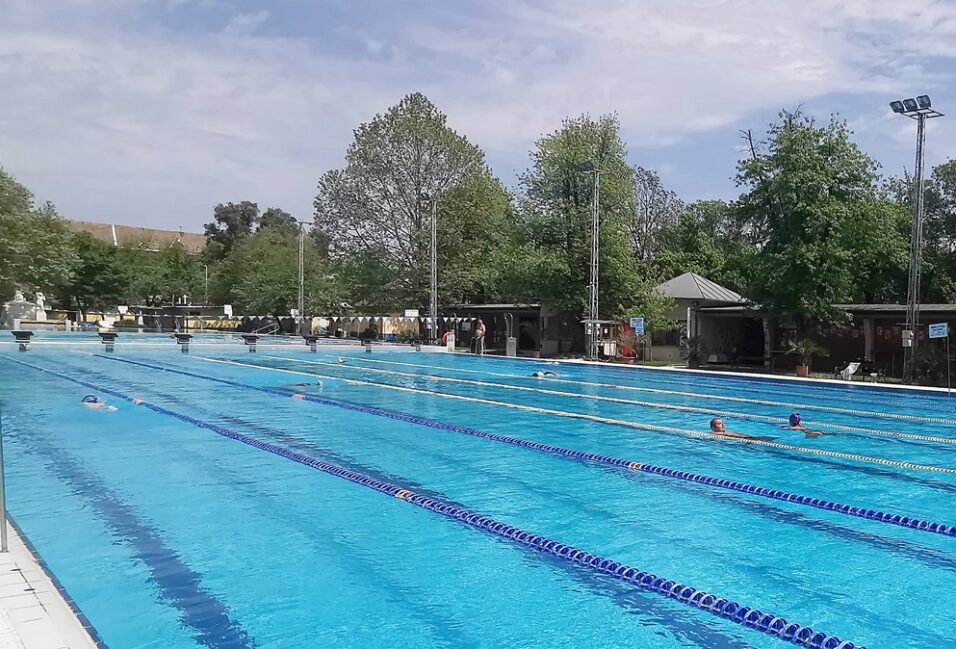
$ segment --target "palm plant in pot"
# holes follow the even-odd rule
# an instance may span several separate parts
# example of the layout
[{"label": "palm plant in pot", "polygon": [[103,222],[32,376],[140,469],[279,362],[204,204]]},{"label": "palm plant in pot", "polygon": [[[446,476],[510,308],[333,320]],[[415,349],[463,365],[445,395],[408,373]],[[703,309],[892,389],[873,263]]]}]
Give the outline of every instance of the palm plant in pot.
[{"label": "palm plant in pot", "polygon": [[802,339],[788,342],[789,348],[787,353],[798,356],[798,365],[796,368],[796,376],[803,377],[807,377],[809,373],[811,361],[814,355],[827,357],[828,352],[815,341],[811,338],[802,338]]},{"label": "palm plant in pot", "polygon": [[704,354],[702,342],[698,336],[691,336],[681,340],[680,354],[683,359],[687,361],[687,366],[692,369],[696,369],[700,367]]},{"label": "palm plant in pot", "polygon": [[619,333],[617,341],[617,354],[616,361],[620,363],[631,364],[635,363],[637,349],[640,343],[640,339],[632,328],[624,326]]}]

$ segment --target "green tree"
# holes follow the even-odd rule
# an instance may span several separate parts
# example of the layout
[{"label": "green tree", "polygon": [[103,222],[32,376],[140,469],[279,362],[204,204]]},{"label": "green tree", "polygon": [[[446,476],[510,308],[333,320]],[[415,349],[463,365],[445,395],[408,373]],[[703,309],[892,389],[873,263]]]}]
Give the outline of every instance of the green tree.
[{"label": "green tree", "polygon": [[77,260],[73,245],[73,236],[64,220],[59,217],[50,203],[38,208],[34,204],[33,197],[29,190],[0,168],[0,302],[9,299],[17,288],[31,293],[38,291],[53,294],[67,282]]},{"label": "green tree", "polygon": [[[346,168],[327,172],[319,180],[315,205],[316,238],[327,243],[330,257],[346,269],[355,268],[354,260],[359,259],[388,270],[389,277],[376,301],[423,305],[428,302],[431,210],[433,200],[439,201],[439,219],[478,223],[476,214],[448,213],[440,207],[452,200],[446,193],[478,178],[488,178],[483,152],[447,126],[447,118],[423,94],[415,93],[356,129],[355,138],[346,153]],[[453,276],[456,271],[447,257],[438,259],[444,274]],[[495,195],[477,201],[480,206],[496,203]],[[490,182],[471,186],[497,191]],[[444,223],[440,228],[444,236],[455,229]],[[451,243],[439,242],[440,251],[452,250]]]},{"label": "green tree", "polygon": [[679,217],[677,223],[663,227],[658,234],[658,251],[650,262],[649,272],[661,282],[687,272],[693,272],[742,293],[750,280],[750,263],[757,249],[738,236],[731,206],[722,201],[710,200],[696,202],[687,206]]},{"label": "green tree", "polygon": [[69,281],[63,285],[58,296],[66,308],[78,310],[85,317],[89,310],[113,307],[127,299],[129,278],[114,246],[96,239],[88,233],[75,234],[74,245],[78,260]]},{"label": "green tree", "polygon": [[798,112],[782,112],[779,121],[771,126],[765,144],[753,146],[753,156],[739,162],[737,181],[746,190],[735,207],[743,229],[759,248],[753,259],[749,295],[770,312],[793,323],[801,336],[814,329],[841,323],[844,314],[832,304],[852,300],[864,274],[884,271],[860,255],[861,240],[869,243],[873,255],[896,254],[900,233],[878,189],[877,165],[852,142],[846,123],[833,119],[821,128],[813,119]]},{"label": "green tree", "polygon": [[288,233],[297,234],[299,226],[298,223],[292,215],[281,209],[272,207],[265,210],[260,217],[258,224],[259,229],[268,228],[279,228]]},{"label": "green tree", "polygon": [[[216,281],[220,283],[219,291],[223,291],[222,282],[227,278],[228,299],[239,312],[258,315],[273,314],[287,314],[297,306],[298,286],[298,235],[281,228],[267,227],[240,241],[216,270]],[[334,280],[330,275],[315,244],[309,237],[304,241],[305,281],[305,308],[307,313],[316,313],[330,309],[335,301]]]},{"label": "green tree", "polygon": [[126,271],[128,279],[125,298],[128,303],[155,306],[174,303],[184,296],[195,303],[204,291],[204,281],[203,262],[200,256],[190,253],[180,244],[175,244],[161,250],[155,251],[136,248],[117,248],[117,255],[119,262]]},{"label": "green tree", "polygon": [[628,226],[633,214],[632,170],[625,161],[625,147],[620,136],[620,125],[614,116],[606,116],[596,120],[586,117],[566,120],[559,130],[540,139],[531,154],[532,166],[521,178],[522,193],[517,208],[516,241],[505,249],[498,266],[502,269],[502,292],[528,299],[545,300],[575,314],[585,313],[590,267],[592,204],[595,174],[587,172],[588,167],[600,170],[600,306],[602,318],[622,317],[632,309],[640,288],[629,241]]},{"label": "green tree", "polygon": [[645,169],[641,167],[635,167],[633,176],[634,192],[634,205],[633,216],[629,224],[630,239],[635,256],[639,259],[647,259],[654,255],[660,248],[659,236],[662,230],[675,225],[684,209],[684,205],[675,192],[666,189],[655,171]]},{"label": "green tree", "polygon": [[256,203],[248,201],[237,203],[216,204],[212,222],[205,224],[204,229],[207,242],[206,255],[212,259],[220,259],[227,255],[237,242],[250,235],[254,230],[259,220],[259,209]]}]

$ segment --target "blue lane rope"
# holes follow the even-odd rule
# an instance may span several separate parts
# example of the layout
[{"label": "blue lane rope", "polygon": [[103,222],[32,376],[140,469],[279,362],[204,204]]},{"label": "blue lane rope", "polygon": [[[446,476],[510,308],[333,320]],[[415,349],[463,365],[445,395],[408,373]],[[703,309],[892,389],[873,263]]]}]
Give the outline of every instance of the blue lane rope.
[{"label": "blue lane rope", "polygon": [[[926,471],[956,475],[956,468],[917,464],[882,458],[809,447],[802,447],[749,437],[737,437],[633,421],[615,419],[584,413],[563,411],[452,393],[442,392],[359,379],[349,379],[340,377],[204,357],[198,357],[202,361],[259,369],[265,371],[302,375],[342,381],[349,384],[370,386],[379,388],[465,401],[550,415],[590,421],[648,431],[678,434],[698,439],[767,447],[801,453],[838,458],[915,470]],[[201,375],[194,375],[200,378],[208,378]]]},{"label": "blue lane rope", "polygon": [[[277,356],[264,355],[265,358],[286,362],[297,363],[364,372],[380,373],[399,376],[469,384],[495,388],[553,395],[581,399],[594,400],[643,407],[672,410],[775,423],[787,423],[789,419],[764,415],[729,411],[718,411],[710,408],[628,399],[606,396],[563,391],[537,387],[523,386],[456,377],[449,377],[413,372],[404,372],[338,364]],[[956,445],[956,438],[897,432],[818,422],[813,422],[816,427],[856,432],[886,437],[918,440],[936,443]]]},{"label": "blue lane rope", "polygon": [[956,538],[956,526],[925,520],[915,517],[875,510],[733,481],[592,453],[584,452],[486,432],[380,408],[355,404],[327,398],[288,392],[261,386],[257,386],[129,360],[103,356],[109,360],[143,366],[149,368],[222,383],[236,387],[255,390],[269,394],[326,405],[434,428],[454,432],[588,462],[594,462],[745,493],[752,495],[796,504],[879,522]]},{"label": "blue lane rope", "polygon": [[6,359],[67,381],[110,395],[216,433],[220,435],[385,494],[524,546],[532,548],[633,585],[643,590],[656,593],[798,646],[814,649],[867,649],[853,643],[783,618],[656,575],[622,563],[614,561],[501,522],[465,508],[446,503],[348,469],[343,468],[193,417],[78,379],[61,375],[51,370],[15,359]]},{"label": "blue lane rope", "polygon": [[[643,387],[547,377],[543,381],[555,383],[566,383],[660,394],[674,395],[699,399],[707,399],[801,410],[816,410],[834,413],[908,421],[925,422],[956,425],[956,419],[880,412],[875,411],[808,404],[801,404],[731,396],[679,391],[661,388]],[[409,365],[449,371],[458,371],[457,368],[438,367],[389,361],[350,357],[350,361]],[[530,377],[473,370],[460,370],[500,377],[526,379]],[[665,385],[676,384],[669,381],[660,381]],[[686,385],[681,382],[676,385]]]}]

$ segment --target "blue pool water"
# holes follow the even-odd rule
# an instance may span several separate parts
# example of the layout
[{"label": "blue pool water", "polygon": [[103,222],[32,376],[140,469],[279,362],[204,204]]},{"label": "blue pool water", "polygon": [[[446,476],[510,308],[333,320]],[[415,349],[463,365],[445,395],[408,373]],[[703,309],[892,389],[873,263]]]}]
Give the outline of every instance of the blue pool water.
[{"label": "blue pool water", "polygon": [[[420,494],[868,647],[955,647],[956,538],[602,463],[588,462],[466,434],[476,431],[675,469],[951,525],[956,523],[956,474],[928,469],[956,467],[956,445],[923,438],[956,439],[956,411],[945,394],[809,384],[647,369],[604,367],[398,350],[263,348],[251,355],[240,345],[194,345],[187,357],[172,346],[124,346],[108,357],[97,345],[34,345],[27,354],[0,345],[0,390],[10,512],[107,646],[176,649],[240,647],[786,647],[785,641],[726,619],[285,457],[294,453]],[[775,437],[774,446],[696,438],[717,415],[735,432]],[[808,439],[777,424],[794,410],[833,435]],[[90,392],[118,407],[116,412],[87,411],[78,401]],[[558,380],[530,378],[536,368],[558,371]]]}]

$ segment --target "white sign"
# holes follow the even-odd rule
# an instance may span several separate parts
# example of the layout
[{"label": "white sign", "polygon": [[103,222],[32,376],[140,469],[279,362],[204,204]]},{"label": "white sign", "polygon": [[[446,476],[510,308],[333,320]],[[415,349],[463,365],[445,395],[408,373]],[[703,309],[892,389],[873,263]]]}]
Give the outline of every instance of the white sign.
[{"label": "white sign", "polygon": [[230,317],[233,315],[232,306],[227,304],[228,305],[223,305],[223,312],[225,316]]},{"label": "white sign", "polygon": [[928,324],[928,334],[930,339],[939,338],[948,338],[948,323]]},{"label": "white sign", "polygon": [[404,312],[404,317],[409,318],[415,318],[419,317],[419,310],[417,309],[406,309]]},{"label": "white sign", "polygon": [[128,306],[126,305],[119,305],[118,304],[117,309],[120,314],[124,315],[128,313]]},{"label": "white sign", "polygon": [[645,335],[645,319],[642,317],[631,317],[630,320],[630,327],[634,332],[637,335],[641,336]]}]

